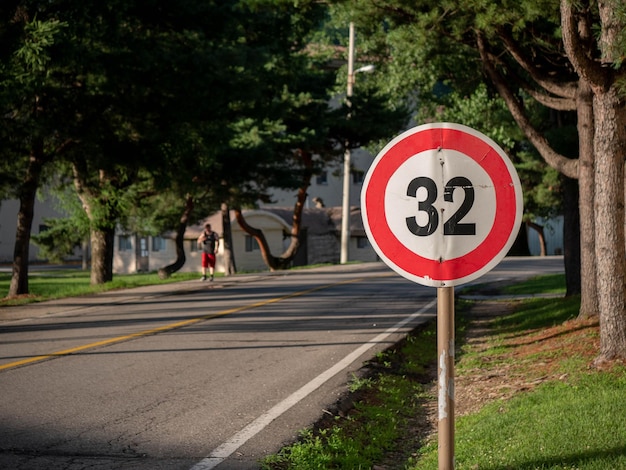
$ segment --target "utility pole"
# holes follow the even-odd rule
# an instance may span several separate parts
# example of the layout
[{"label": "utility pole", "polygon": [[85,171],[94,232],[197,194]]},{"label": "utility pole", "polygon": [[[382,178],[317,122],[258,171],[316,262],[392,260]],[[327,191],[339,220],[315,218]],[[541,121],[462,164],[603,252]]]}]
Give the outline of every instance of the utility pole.
[{"label": "utility pole", "polygon": [[[347,263],[349,259],[350,219],[350,179],[351,157],[350,143],[346,141],[346,147],[344,153],[343,180],[342,216],[341,235],[341,240],[340,263],[343,264]],[[347,104],[350,108],[354,81],[354,38],[355,34],[354,27],[354,23],[350,21],[349,29],[348,66],[347,89]],[[350,119],[350,113],[346,118]]]}]

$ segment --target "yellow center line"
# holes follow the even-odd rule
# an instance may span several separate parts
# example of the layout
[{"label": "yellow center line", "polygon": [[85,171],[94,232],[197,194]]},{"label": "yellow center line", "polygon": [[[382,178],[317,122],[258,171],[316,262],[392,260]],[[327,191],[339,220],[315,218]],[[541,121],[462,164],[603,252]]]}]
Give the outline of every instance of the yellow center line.
[{"label": "yellow center line", "polygon": [[267,300],[256,302],[252,304],[233,308],[195,318],[173,323],[127,335],[119,336],[59,351],[32,357],[9,363],[0,365],[0,371],[6,370],[42,361],[48,359],[66,356],[79,352],[151,335],[170,331],[188,326],[211,319],[256,308],[314,292],[336,286],[363,281],[366,277],[347,280],[332,284],[324,285]]}]

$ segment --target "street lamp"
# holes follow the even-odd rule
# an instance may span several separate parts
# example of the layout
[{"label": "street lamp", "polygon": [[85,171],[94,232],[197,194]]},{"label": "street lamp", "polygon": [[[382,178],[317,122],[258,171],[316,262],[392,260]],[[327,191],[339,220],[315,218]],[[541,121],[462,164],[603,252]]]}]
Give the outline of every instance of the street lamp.
[{"label": "street lamp", "polygon": [[[350,179],[351,157],[351,151],[349,147],[349,143],[347,143],[344,153],[343,182],[342,213],[341,238],[340,263],[344,264],[348,262],[349,256],[350,222]],[[365,72],[370,72],[374,70],[374,65],[366,65],[354,71],[354,38],[355,34],[354,27],[354,23],[350,21],[349,29],[348,66],[347,89],[347,105],[351,106],[350,98],[352,97],[356,73]]]}]

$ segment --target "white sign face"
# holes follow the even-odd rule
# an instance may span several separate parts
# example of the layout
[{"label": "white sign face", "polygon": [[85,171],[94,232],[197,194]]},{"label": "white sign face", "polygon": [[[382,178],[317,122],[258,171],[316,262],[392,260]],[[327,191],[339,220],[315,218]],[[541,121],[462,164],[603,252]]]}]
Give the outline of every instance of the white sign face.
[{"label": "white sign face", "polygon": [[522,195],[520,182],[512,163],[496,143],[479,132],[462,125],[446,123],[438,123],[416,127],[402,134],[388,144],[375,159],[365,179],[361,197],[364,226],[374,248],[383,261],[401,275],[421,284],[439,287],[456,285],[471,281],[492,269],[506,254],[513,243],[520,227],[522,214]]}]

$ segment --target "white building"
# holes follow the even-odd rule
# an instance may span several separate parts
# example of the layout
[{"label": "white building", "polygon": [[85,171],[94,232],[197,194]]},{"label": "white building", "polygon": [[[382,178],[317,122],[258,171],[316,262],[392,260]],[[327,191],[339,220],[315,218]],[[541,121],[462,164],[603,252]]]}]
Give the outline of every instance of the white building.
[{"label": "white building", "polygon": [[[310,186],[308,189],[308,195],[305,207],[316,207],[315,200],[319,198],[323,201],[324,206],[329,207],[341,207],[343,202],[343,166],[339,166],[334,168],[329,168],[320,175],[312,178]],[[375,157],[363,149],[357,149],[352,151],[351,156],[351,164],[352,168],[350,180],[350,206],[360,207],[360,196],[364,178]],[[296,201],[296,191],[287,191],[276,189],[272,191],[273,203],[263,206],[266,207],[278,206],[285,207],[293,207]]]},{"label": "white building", "polygon": [[[4,200],[0,202],[0,263],[12,263],[14,252],[15,240],[17,224],[17,216],[19,209],[19,200]],[[34,235],[41,233],[46,227],[44,219],[64,217],[57,207],[55,199],[50,195],[46,200],[37,199],[35,203],[31,233]],[[35,245],[31,243],[29,250],[29,260],[34,261],[39,259],[39,248]]]},{"label": "white building", "polygon": [[[293,262],[293,266],[312,264],[339,263],[339,231],[341,223],[341,208],[308,208],[303,211],[299,250]],[[159,237],[145,237],[119,232],[117,236],[114,257],[114,272],[119,273],[131,273],[145,271],[155,271],[174,262],[176,258],[174,233],[167,233]],[[270,247],[272,255],[277,256],[283,253],[289,242],[288,234],[291,228],[292,208],[269,207],[264,209],[243,211],[243,215],[251,226],[262,230]],[[260,271],[267,270],[258,245],[254,239],[243,231],[231,213],[231,228],[235,261],[238,272]],[[223,232],[221,213],[216,213],[203,220],[200,224],[188,227],[184,236],[184,244],[186,259],[182,272],[200,271],[200,251],[197,246],[197,239],[201,232],[205,223],[210,223],[213,230],[221,236]],[[376,261],[376,255],[367,241],[361,220],[360,211],[355,208],[351,214],[350,261]],[[221,237],[217,257],[216,272],[224,272],[224,245]]]},{"label": "white building", "polygon": [[[343,176],[340,169],[330,169],[312,178],[302,218],[299,250],[292,264],[296,266],[325,263],[339,263],[343,189]],[[142,237],[131,234],[119,233],[116,237],[114,260],[114,273],[129,273],[143,271],[154,271],[175,261],[174,233],[168,233],[160,237]],[[297,192],[274,189],[272,193],[273,204],[264,204],[257,210],[244,210],[243,213],[249,225],[262,230],[270,246],[272,255],[279,256],[287,247]],[[375,157],[360,148],[352,152],[352,165],[350,193],[350,237],[348,251],[348,261],[374,261],[378,259],[366,236],[361,217],[360,198],[364,176]],[[267,270],[256,241],[243,231],[231,212],[231,227],[236,268],[238,272]],[[200,253],[195,243],[205,222],[211,223],[212,230],[223,236],[221,213],[216,213],[203,220],[201,224],[188,227],[184,237],[186,262],[181,272],[200,271]],[[224,272],[223,249],[223,239],[220,239],[220,246],[217,257],[216,272]]]}]

